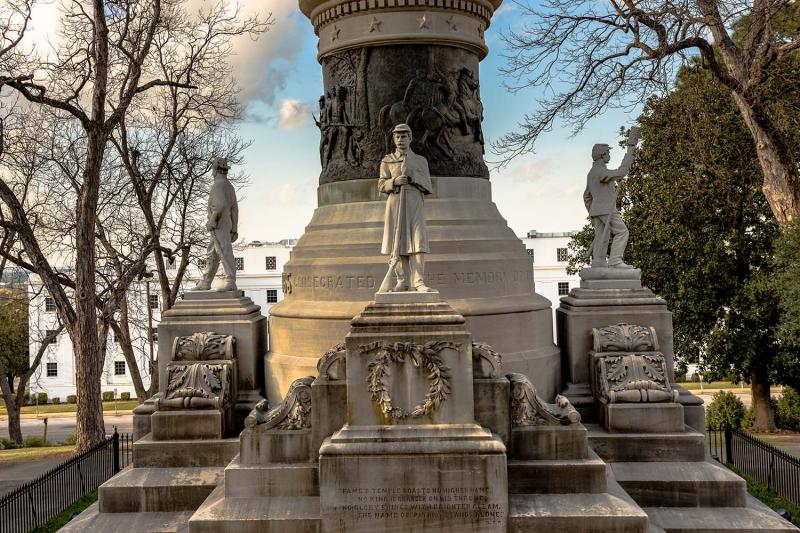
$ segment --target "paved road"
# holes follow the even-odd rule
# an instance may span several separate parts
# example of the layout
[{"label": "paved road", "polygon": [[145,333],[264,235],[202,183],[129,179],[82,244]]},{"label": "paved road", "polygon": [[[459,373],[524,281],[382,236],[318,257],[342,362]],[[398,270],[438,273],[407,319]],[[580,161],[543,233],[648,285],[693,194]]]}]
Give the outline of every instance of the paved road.
[{"label": "paved road", "polygon": [[[47,438],[50,442],[57,443],[62,442],[71,436],[75,434],[75,427],[76,423],[74,417],[61,417],[57,418],[49,418],[48,423]],[[113,431],[113,427],[117,426],[119,433],[132,433],[132,415],[129,414],[116,416],[112,414],[106,414],[104,418],[106,432],[110,435]],[[42,436],[44,432],[44,424],[42,419],[23,419],[21,422],[23,437],[36,436]],[[8,433],[8,425],[6,420],[0,421],[0,435],[7,437]]]}]

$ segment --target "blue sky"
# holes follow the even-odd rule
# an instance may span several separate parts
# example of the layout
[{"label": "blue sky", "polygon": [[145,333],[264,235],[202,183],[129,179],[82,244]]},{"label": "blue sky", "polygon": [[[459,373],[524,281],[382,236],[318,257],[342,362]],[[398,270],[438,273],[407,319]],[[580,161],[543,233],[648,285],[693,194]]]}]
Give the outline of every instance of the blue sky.
[{"label": "blue sky", "polygon": [[[256,90],[259,96],[249,99],[246,121],[240,127],[241,136],[253,142],[245,154],[244,172],[249,176],[250,184],[240,195],[240,235],[248,240],[275,240],[301,236],[316,206],[316,187],[320,169],[318,157],[319,132],[308,114],[308,110],[322,93],[322,74],[316,59],[316,37],[310,24],[296,7],[296,0],[276,0],[283,6],[272,10],[277,22],[262,45],[272,50],[263,57],[261,87]],[[582,201],[585,177],[591,165],[590,151],[593,143],[602,142],[615,145],[620,126],[632,123],[638,114],[611,111],[591,122],[583,132],[572,138],[568,129],[557,127],[540,138],[536,146],[536,153],[520,157],[505,168],[492,170],[493,199],[515,233],[521,236],[531,229],[542,231],[562,231],[578,229],[583,225],[586,216]],[[520,20],[509,1],[495,16],[486,36],[490,51],[481,64],[481,92],[485,110],[484,131],[488,143],[513,129],[525,113],[534,110],[537,104],[533,90],[511,94],[502,87],[503,80],[498,71],[503,62],[503,44],[498,34]],[[612,157],[611,165],[617,165],[623,154],[618,150]]]}]

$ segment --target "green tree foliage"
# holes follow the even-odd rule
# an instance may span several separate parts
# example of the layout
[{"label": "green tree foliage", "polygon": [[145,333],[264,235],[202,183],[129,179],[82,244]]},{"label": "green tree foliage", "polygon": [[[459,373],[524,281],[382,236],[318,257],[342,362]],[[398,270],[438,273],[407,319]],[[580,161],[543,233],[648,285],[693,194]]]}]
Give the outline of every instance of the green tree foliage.
[{"label": "green tree foliage", "polygon": [[776,400],[776,424],[781,429],[796,431],[800,431],[800,395],[793,387],[785,387],[782,396]]},{"label": "green tree foliage", "polygon": [[720,391],[715,393],[706,411],[706,420],[707,428],[713,430],[720,430],[729,427],[736,429],[742,427],[742,421],[745,415],[745,408],[743,402],[734,393],[727,391]]},{"label": "green tree foliage", "polygon": [[12,389],[14,378],[19,376],[27,370],[29,365],[28,348],[28,299],[24,291],[2,288],[0,292],[0,340],[0,363],[6,372],[6,376]]},{"label": "green tree foliage", "polygon": [[[621,184],[620,205],[631,234],[625,260],[643,269],[643,283],[667,300],[674,322],[674,346],[677,357],[687,362],[702,362],[710,380],[731,374],[750,382],[754,400],[756,430],[772,430],[775,425],[769,403],[769,382],[798,385],[800,374],[797,346],[777,336],[781,313],[775,297],[773,248],[781,233],[762,191],[763,180],[753,141],[729,93],[701,68],[686,68],[680,73],[676,90],[664,98],[651,98],[640,118],[644,140],[628,179]],[[576,269],[591,238],[591,229],[586,227],[573,242],[572,267]],[[783,105],[778,111],[800,105],[800,91],[785,98],[797,102]]]}]

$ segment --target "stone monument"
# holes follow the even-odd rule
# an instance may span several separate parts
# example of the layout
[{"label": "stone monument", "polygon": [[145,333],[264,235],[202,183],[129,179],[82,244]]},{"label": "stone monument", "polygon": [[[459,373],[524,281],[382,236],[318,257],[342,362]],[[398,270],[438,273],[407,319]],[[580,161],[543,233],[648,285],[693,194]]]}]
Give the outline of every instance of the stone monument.
[{"label": "stone monument", "polygon": [[[427,162],[425,158],[414,153],[410,148],[413,133],[407,124],[398,124],[392,131],[396,151],[385,156],[381,162],[378,189],[387,196],[381,253],[389,256],[389,268],[378,292],[398,292],[411,290],[419,292],[430,292],[424,281],[424,254],[429,253],[429,248],[423,202],[423,196],[431,194],[432,186]],[[396,283],[392,285],[392,274],[396,276]]]},{"label": "stone monument", "polygon": [[315,373],[318,358],[348,334],[350,320],[372,300],[387,272],[387,256],[381,254],[387,196],[374,185],[386,154],[394,151],[392,129],[398,124],[407,124],[413,132],[410,150],[428,161],[431,188],[424,201],[429,253],[425,254],[424,282],[465,318],[469,332],[506,355],[505,369],[529,375],[542,396],[551,400],[560,390],[560,356],[552,341],[552,312],[547,300],[534,292],[531,259],[492,201],[488,169],[483,160],[482,104],[480,95],[479,62],[488,54],[484,34],[501,0],[339,1],[299,0],[300,11],[308,17],[318,37],[318,56],[324,80],[319,117],[321,167],[316,209],[284,269],[284,299],[270,309],[270,350],[266,365],[270,401],[281,398],[294,380]]},{"label": "stone monument", "polygon": [[238,204],[234,187],[227,178],[229,168],[226,158],[216,157],[212,161],[212,167],[214,174],[214,180],[208,197],[208,216],[206,226],[210,238],[207,251],[207,265],[202,277],[193,290],[202,291],[211,289],[212,283],[221,263],[225,273],[225,285],[218,290],[227,291],[236,291],[236,267],[232,247],[232,242],[238,239]]}]

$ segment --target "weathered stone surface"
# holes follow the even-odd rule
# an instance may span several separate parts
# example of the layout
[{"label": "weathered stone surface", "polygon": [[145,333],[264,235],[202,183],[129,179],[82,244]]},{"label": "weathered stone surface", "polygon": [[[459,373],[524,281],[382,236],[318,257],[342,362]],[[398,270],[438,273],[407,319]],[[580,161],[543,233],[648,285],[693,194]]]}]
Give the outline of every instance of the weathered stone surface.
[{"label": "weathered stone surface", "polygon": [[218,487],[192,516],[189,522],[189,533],[319,533],[319,498],[311,496],[283,496],[268,498],[225,498],[223,487]]},{"label": "weathered stone surface", "polygon": [[585,459],[588,453],[587,434],[586,428],[579,424],[568,426],[529,426],[512,428],[511,434],[510,455],[519,460],[528,459],[532,460],[543,459],[549,460],[562,459]]},{"label": "weathered stone surface", "polygon": [[256,426],[252,428],[246,428],[240,435],[240,457],[243,464],[259,464],[263,465],[271,463],[295,463],[312,462],[316,460],[316,451],[312,452],[311,440],[312,436],[311,429],[289,430],[266,429],[262,426]]},{"label": "weathered stone surface", "polygon": [[614,478],[639,505],[645,507],[655,506],[672,507],[744,507],[746,503],[746,485],[744,480],[723,466],[705,461],[703,462],[652,462],[648,463],[630,462],[610,463]]},{"label": "weathered stone surface", "polygon": [[585,459],[537,460],[508,460],[509,494],[533,494],[590,493],[597,494],[606,492],[606,463],[599,458],[595,453],[590,451],[589,456]]},{"label": "weathered stone surface", "polygon": [[152,437],[155,441],[206,439],[222,439],[223,433],[222,415],[220,411],[214,410],[198,410],[196,411],[158,411],[151,415]]},{"label": "weathered stone surface", "polygon": [[509,514],[508,533],[528,533],[532,531],[545,531],[549,533],[592,533],[610,531],[617,533],[645,533],[648,529],[648,517],[641,508],[618,497],[603,492],[603,494],[514,494],[509,496]]},{"label": "weathered stone surface", "polygon": [[144,401],[145,402],[133,409],[133,438],[135,442],[151,432],[151,416],[155,411],[155,400],[162,397],[162,393],[157,393],[152,397]]},{"label": "weathered stone surface", "polygon": [[488,429],[498,436],[507,447],[510,441],[511,427],[510,402],[510,385],[508,380],[503,376],[494,378],[474,378],[473,383],[473,388],[475,415],[475,421],[480,425]]},{"label": "weathered stone surface", "polygon": [[681,432],[685,429],[683,407],[680,403],[648,403],[644,404],[622,403],[609,403],[601,402],[600,411],[602,425],[611,432],[630,433],[676,433]]},{"label": "weathered stone surface", "polygon": [[744,533],[769,533],[796,532],[797,528],[779,517],[773,512],[766,512],[750,508],[708,508],[686,507],[650,507],[645,509],[652,523],[667,533],[727,533],[731,532]]},{"label": "weathered stone surface", "polygon": [[314,463],[275,463],[264,465],[251,465],[243,464],[236,458],[225,468],[225,496],[229,498],[254,498],[261,497],[268,498],[286,496],[319,496],[318,465]]},{"label": "weathered stone surface", "polygon": [[74,518],[58,531],[66,533],[106,533],[118,530],[123,523],[126,530],[131,531],[154,533],[188,533],[188,521],[193,511],[163,512],[141,513],[136,512],[124,513],[100,513],[98,503],[94,503],[78,516]]},{"label": "weathered stone surface", "polygon": [[334,380],[318,377],[311,385],[314,409],[312,411],[312,434],[311,453],[314,458],[318,457],[319,450],[324,440],[343,427],[346,422],[347,410],[347,386],[344,380]]},{"label": "weathered stone surface", "polygon": [[142,513],[186,511],[196,509],[223,479],[223,467],[139,468],[128,467],[104,483],[99,489],[99,509],[101,513],[123,513],[138,512]]},{"label": "weathered stone surface", "polygon": [[239,452],[239,438],[232,438],[213,440],[204,440],[201,444],[194,440],[179,440],[155,441],[150,434],[133,443],[133,466],[138,467],[192,467],[223,466],[229,463]]},{"label": "weathered stone surface", "polygon": [[677,433],[653,433],[649,434],[623,433],[610,433],[597,425],[587,425],[589,445],[602,459],[608,462],[648,462],[671,461],[704,461],[706,452],[706,442],[704,434],[696,431],[688,431]]}]

